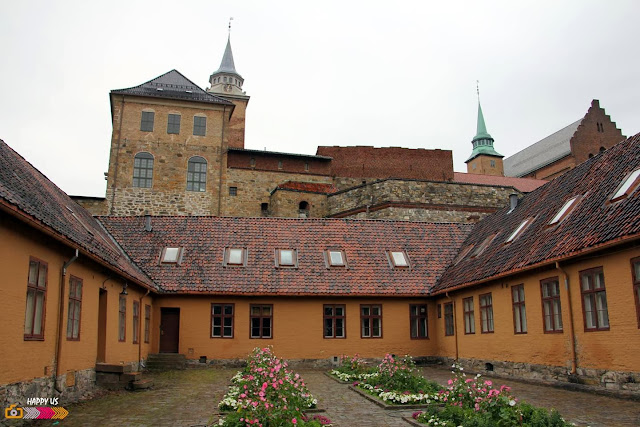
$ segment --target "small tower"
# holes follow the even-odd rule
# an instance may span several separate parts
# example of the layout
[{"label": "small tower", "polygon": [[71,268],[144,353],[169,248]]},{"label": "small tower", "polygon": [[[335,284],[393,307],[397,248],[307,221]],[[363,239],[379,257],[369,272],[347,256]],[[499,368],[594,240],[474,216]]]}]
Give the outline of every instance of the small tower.
[{"label": "small tower", "polygon": [[240,74],[236,71],[229,36],[227,43],[219,69],[211,74],[209,81],[211,86],[207,88],[207,92],[213,93],[234,103],[235,105],[229,124],[229,147],[238,148],[244,148],[245,120],[245,113],[250,98],[242,89],[244,80]]},{"label": "small tower", "polygon": [[468,173],[489,175],[504,176],[503,161],[504,156],[495,151],[493,146],[494,140],[488,132],[487,132],[482,110],[479,99],[478,100],[477,132],[472,141],[473,149],[469,158],[465,161]]}]

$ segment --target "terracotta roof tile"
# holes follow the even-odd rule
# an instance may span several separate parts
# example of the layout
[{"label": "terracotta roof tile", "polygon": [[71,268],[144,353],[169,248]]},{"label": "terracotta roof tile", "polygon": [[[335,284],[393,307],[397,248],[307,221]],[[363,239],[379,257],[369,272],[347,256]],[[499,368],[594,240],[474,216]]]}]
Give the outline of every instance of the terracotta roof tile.
[{"label": "terracotta roof tile", "polygon": [[0,140],[0,204],[4,205],[8,212],[14,212],[16,216],[29,219],[51,231],[58,237],[71,242],[82,250],[94,255],[116,271],[123,273],[143,284],[151,287],[152,283],[148,277],[133,264],[96,219],[87,211],[79,205],[22,157],[8,146],[4,141]]},{"label": "terracotta roof tile", "polygon": [[[338,295],[419,296],[426,295],[455,255],[459,246],[472,227],[466,224],[423,223],[400,221],[325,219],[184,217],[152,217],[152,232],[143,231],[144,217],[102,217],[101,221],[132,258],[160,287],[163,292],[179,292],[252,295]],[[225,247],[245,247],[248,251],[247,267],[223,267],[223,252]],[[274,261],[276,249],[297,249],[299,264],[298,269],[277,269]],[[410,259],[411,270],[391,269],[385,250],[405,250]],[[348,268],[327,268],[323,251],[330,248],[345,250]],[[163,247],[184,247],[184,254],[181,265],[158,263]]]},{"label": "terracotta roof tile", "polygon": [[513,187],[521,192],[526,193],[530,192],[547,183],[547,181],[530,178],[525,178],[507,177],[476,174],[454,172],[454,182],[465,183],[488,185]]},{"label": "terracotta roof tile", "polygon": [[[477,224],[462,246],[462,252],[470,245],[479,246],[488,235],[499,233],[481,254],[474,258],[468,253],[461,261],[447,269],[434,291],[443,291],[480,282],[486,280],[574,256],[614,242],[640,237],[640,191],[635,191],[631,196],[611,204],[610,199],[627,175],[640,167],[640,133],[618,144],[523,197],[512,213],[505,208],[485,218]],[[552,226],[548,225],[567,200],[577,195],[584,195],[573,210],[559,223]],[[509,235],[527,218],[535,219],[512,243],[504,244]]]}]

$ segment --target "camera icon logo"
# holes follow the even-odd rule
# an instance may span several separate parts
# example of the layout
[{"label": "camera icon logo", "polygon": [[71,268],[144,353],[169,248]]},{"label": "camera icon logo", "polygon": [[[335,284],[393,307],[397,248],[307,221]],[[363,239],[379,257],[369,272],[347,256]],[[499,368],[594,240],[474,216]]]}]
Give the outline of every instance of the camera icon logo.
[{"label": "camera icon logo", "polygon": [[5,418],[8,419],[19,419],[23,418],[24,414],[23,408],[17,407],[17,404],[14,404],[9,406],[9,407],[5,409]]}]

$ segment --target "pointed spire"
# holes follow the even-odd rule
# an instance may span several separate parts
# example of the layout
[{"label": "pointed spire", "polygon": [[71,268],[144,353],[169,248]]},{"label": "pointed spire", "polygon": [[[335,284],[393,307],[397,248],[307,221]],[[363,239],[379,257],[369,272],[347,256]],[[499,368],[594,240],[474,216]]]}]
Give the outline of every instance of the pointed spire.
[{"label": "pointed spire", "polygon": [[487,131],[480,102],[478,100],[478,109],[477,126],[477,130],[476,135],[473,139],[473,141],[480,139],[492,139],[491,135]]},{"label": "pointed spire", "polygon": [[246,96],[245,92],[243,92],[242,87],[244,80],[240,74],[236,71],[230,40],[230,32],[231,18],[229,22],[229,34],[225,50],[218,70],[212,73],[209,79],[211,85],[207,90],[208,92],[232,95],[237,95]]},{"label": "pointed spire", "polygon": [[230,42],[230,36],[229,36],[222,60],[219,69],[213,74],[220,73],[227,73],[234,74],[239,76],[235,68],[234,60]]},{"label": "pointed spire", "polygon": [[467,163],[479,155],[483,154],[502,158],[503,156],[494,150],[493,144],[494,140],[487,131],[478,93],[478,106],[477,127],[477,131],[475,136],[472,140],[473,149],[470,157],[465,161]]}]

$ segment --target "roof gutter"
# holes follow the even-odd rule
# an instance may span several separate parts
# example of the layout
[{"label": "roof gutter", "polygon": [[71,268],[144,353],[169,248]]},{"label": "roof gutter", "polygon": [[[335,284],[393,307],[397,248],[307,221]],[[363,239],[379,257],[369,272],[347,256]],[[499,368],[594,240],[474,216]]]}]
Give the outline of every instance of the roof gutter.
[{"label": "roof gutter", "polygon": [[[67,237],[53,230],[50,226],[44,225],[38,220],[20,210],[14,205],[9,204],[6,200],[0,198],[0,210],[4,211],[58,241],[73,248],[79,245]],[[115,272],[130,281],[140,286],[153,292],[157,292],[157,290],[136,278],[112,265],[93,253],[83,249],[79,249],[80,254],[84,255],[95,262]]]},{"label": "roof gutter", "polygon": [[468,282],[445,289],[439,290],[428,295],[433,296],[439,295],[469,287],[478,285],[522,273],[542,267],[549,266],[555,267],[555,262],[566,261],[577,258],[624,243],[636,241],[640,240],[640,234],[637,234],[631,237],[621,237],[592,248],[569,255],[561,256],[553,258],[516,270],[511,270],[474,281]]}]

